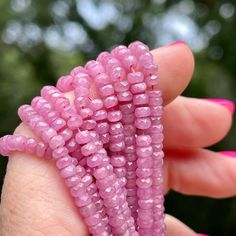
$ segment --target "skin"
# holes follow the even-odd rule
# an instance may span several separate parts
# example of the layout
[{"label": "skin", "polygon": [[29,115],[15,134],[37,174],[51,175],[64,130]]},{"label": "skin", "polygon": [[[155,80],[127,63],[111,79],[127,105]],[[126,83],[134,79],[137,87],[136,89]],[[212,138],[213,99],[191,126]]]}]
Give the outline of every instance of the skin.
[{"label": "skin", "polygon": [[[220,198],[233,196],[236,192],[236,160],[208,150],[203,148],[220,141],[226,135],[230,128],[232,120],[232,114],[226,107],[206,100],[182,97],[180,95],[190,82],[194,69],[194,59],[190,48],[184,44],[177,44],[156,49],[152,51],[155,61],[159,68],[159,75],[161,79],[159,87],[163,92],[165,111],[163,122],[165,129],[165,141],[164,145],[166,154],[164,170],[165,192],[167,193],[170,188],[185,194],[198,195]],[[8,166],[2,193],[2,199],[0,211],[0,230],[2,236],[37,236],[52,235],[63,236],[88,235],[87,230],[66,188],[63,184],[58,172],[53,164],[42,159],[22,153],[14,153],[9,158]],[[195,232],[174,217],[166,215],[167,236],[183,235],[188,236],[196,236]],[[29,136],[33,136],[32,132],[21,123],[14,133]]]}]

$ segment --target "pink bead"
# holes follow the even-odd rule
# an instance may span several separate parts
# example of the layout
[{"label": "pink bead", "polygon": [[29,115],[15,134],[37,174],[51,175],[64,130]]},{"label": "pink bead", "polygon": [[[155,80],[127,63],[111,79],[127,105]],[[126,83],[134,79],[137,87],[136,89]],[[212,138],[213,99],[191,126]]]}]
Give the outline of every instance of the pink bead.
[{"label": "pink bead", "polygon": [[101,99],[94,99],[90,102],[89,106],[92,111],[96,111],[102,109],[103,107],[103,103]]},{"label": "pink bead", "polygon": [[88,156],[97,152],[97,148],[95,144],[92,142],[90,142],[81,147],[81,151],[84,156]]},{"label": "pink bead", "polygon": [[65,142],[67,141],[72,137],[73,133],[71,129],[67,128],[63,129],[62,132],[61,130],[59,134],[62,136]]},{"label": "pink bead", "polygon": [[122,133],[118,133],[120,134],[112,135],[110,137],[110,141],[114,143],[124,141],[124,134]]},{"label": "pink bead", "polygon": [[114,196],[116,192],[116,189],[114,187],[110,186],[104,189],[100,189],[99,192],[100,196],[104,199],[110,198]]},{"label": "pink bead", "polygon": [[57,135],[53,137],[52,137],[49,143],[50,148],[54,150],[55,149],[59,147],[62,147],[65,143],[65,142],[62,136],[61,135]]},{"label": "pink bead", "polygon": [[129,90],[130,84],[129,85],[128,81],[124,80],[120,81],[118,81],[114,83],[114,88],[117,93],[120,92],[124,92]]},{"label": "pink bead", "polygon": [[117,94],[117,97],[120,102],[125,102],[132,101],[133,97],[132,93],[129,91],[124,91],[126,92],[121,92]]},{"label": "pink bead", "polygon": [[26,145],[26,152],[31,154],[35,153],[35,151],[37,144],[36,140],[32,138],[28,138],[25,145]]},{"label": "pink bead", "polygon": [[86,130],[82,131],[80,131],[76,134],[75,139],[78,144],[85,144],[91,141],[91,139],[90,132]]},{"label": "pink bead", "polygon": [[76,76],[75,75],[72,83],[74,88],[81,87],[89,89],[91,87],[91,83],[89,75],[86,73],[78,73]]},{"label": "pink bead", "polygon": [[147,94],[136,94],[138,95],[134,95],[133,98],[133,103],[136,105],[144,105],[148,104],[149,100],[149,98]]},{"label": "pink bead", "polygon": [[130,136],[135,134],[136,129],[134,125],[133,125],[128,124],[124,125],[124,133],[126,136]]},{"label": "pink bead", "polygon": [[153,161],[151,156],[147,158],[138,158],[137,162],[137,166],[141,168],[152,168],[153,164]]},{"label": "pink bead", "polygon": [[75,203],[78,207],[82,207],[87,205],[91,203],[91,199],[89,195],[88,194],[84,194],[80,196],[75,198]]},{"label": "pink bead", "polygon": [[123,132],[123,126],[121,122],[118,122],[110,124],[110,126],[109,130],[110,134],[114,135],[119,134]]},{"label": "pink bead", "polygon": [[125,103],[127,104],[120,105],[120,109],[122,113],[127,114],[133,113],[135,109],[135,106],[131,103]]},{"label": "pink bead", "polygon": [[148,157],[152,155],[152,146],[147,146],[145,147],[137,147],[136,152],[136,154],[140,157],[144,158]]},{"label": "pink bead", "polygon": [[151,75],[147,77],[146,78],[145,80],[146,82],[149,87],[154,86],[158,84],[160,80],[158,76],[156,75]]},{"label": "pink bead", "polygon": [[137,168],[136,173],[139,178],[147,178],[151,176],[153,172],[151,168]]},{"label": "pink bead", "polygon": [[120,80],[124,80],[126,76],[126,75],[125,71],[122,67],[119,66],[115,67],[111,70],[109,74],[110,74],[110,77],[113,82],[119,81]]},{"label": "pink bead", "polygon": [[107,118],[107,111],[105,110],[98,110],[96,111],[95,111],[92,117],[95,121],[99,121],[104,120]]},{"label": "pink bead", "polygon": [[135,124],[136,128],[144,130],[142,129],[148,129],[151,125],[151,120],[148,118],[138,118],[135,120]]},{"label": "pink bead", "polygon": [[67,166],[61,170],[61,175],[63,178],[67,178],[75,175],[76,173],[76,167],[72,164],[71,164]]},{"label": "pink bead", "polygon": [[96,129],[97,133],[102,134],[104,134],[108,132],[109,130],[109,124],[106,122],[100,122],[102,123],[98,123]]},{"label": "pink bead", "polygon": [[113,95],[114,96],[109,96],[104,99],[103,102],[105,107],[107,108],[111,108],[117,106],[118,102],[118,101],[117,97]]},{"label": "pink bead", "polygon": [[77,110],[80,111],[82,109],[87,107],[90,101],[89,100],[87,97],[76,97],[74,101],[74,105]]},{"label": "pink bead", "polygon": [[143,82],[144,78],[144,76],[142,72],[131,72],[133,73],[129,73],[127,76],[127,78],[130,84],[134,84]]},{"label": "pink bead", "polygon": [[96,208],[94,204],[92,203],[89,204],[85,206],[80,208],[80,213],[83,217],[87,217],[95,214],[96,212]]},{"label": "pink bead", "polygon": [[144,209],[148,209],[152,208],[153,204],[153,199],[148,199],[144,200],[139,200],[138,203],[140,207],[140,208]]},{"label": "pink bead", "polygon": [[89,95],[89,88],[85,87],[78,87],[74,90],[75,96],[88,97]]},{"label": "pink bead", "polygon": [[122,113],[119,111],[112,111],[108,112],[107,118],[109,121],[110,122],[117,122],[121,120],[122,118]]},{"label": "pink bead", "polygon": [[152,140],[150,136],[148,135],[140,135],[136,137],[136,144],[141,147],[149,146],[151,144]]},{"label": "pink bead", "polygon": [[85,119],[91,117],[93,115],[93,111],[89,108],[83,108],[81,109],[80,109],[79,113],[82,119]]},{"label": "pink bead", "polygon": [[137,107],[135,110],[135,116],[139,118],[140,117],[147,117],[151,115],[151,109],[148,107]]},{"label": "pink bead", "polygon": [[144,189],[149,188],[152,186],[152,179],[150,178],[137,178],[136,183],[139,188],[146,188]]},{"label": "pink bead", "polygon": [[161,106],[152,106],[151,109],[151,115],[154,116],[161,116],[163,113],[163,107]]},{"label": "pink bead", "polygon": [[96,167],[102,164],[103,155],[99,154],[94,154],[92,155],[87,157],[87,165],[92,168]]},{"label": "pink bead", "polygon": [[54,150],[53,149],[52,155],[54,159],[58,159],[68,155],[68,151],[67,148],[63,147],[60,147],[58,148]]},{"label": "pink bead", "polygon": [[76,175],[70,177],[66,179],[65,178],[65,183],[67,187],[72,187],[78,184],[81,180],[81,178]]},{"label": "pink bead", "polygon": [[72,83],[73,79],[73,77],[71,76],[63,76],[58,79],[56,87],[62,92],[67,92],[73,89]]},{"label": "pink bead", "polygon": [[109,76],[107,74],[103,73],[98,75],[97,75],[94,80],[95,83],[99,88],[104,86],[110,84],[111,80]]},{"label": "pink bead", "polygon": [[71,157],[67,155],[68,156],[65,156],[57,160],[56,165],[58,169],[62,169],[70,165],[71,165],[72,161],[71,162]]},{"label": "pink bead", "polygon": [[51,124],[50,124],[52,128],[56,130],[57,131],[61,130],[64,126],[65,128],[66,123],[64,119],[60,118],[55,119]]},{"label": "pink bead", "polygon": [[126,161],[124,156],[120,155],[116,156],[118,155],[113,155],[111,158],[111,164],[116,167],[121,167],[125,165]]},{"label": "pink bead", "polygon": [[95,128],[96,126],[96,121],[92,120],[86,120],[82,123],[84,124],[81,126],[82,129],[87,130],[91,130]]},{"label": "pink bead", "polygon": [[122,151],[125,147],[125,143],[122,141],[115,143],[110,143],[109,147],[110,149],[110,151],[114,152],[118,152]]},{"label": "pink bead", "polygon": [[133,55],[129,54],[127,55],[126,55],[122,58],[122,62],[124,66],[127,70],[131,70],[131,68],[135,69],[137,65],[137,60]]},{"label": "pink bead", "polygon": [[57,133],[53,128],[50,128],[43,130],[42,134],[41,132],[42,138],[44,141],[45,142],[47,143],[51,141],[49,140],[53,139],[51,138],[57,135]]},{"label": "pink bead", "polygon": [[110,166],[104,166],[100,167],[95,170],[94,171],[94,175],[96,179],[101,179],[106,177],[111,174],[112,174],[113,169],[112,166],[108,165]]},{"label": "pink bead", "polygon": [[100,94],[102,97],[106,97],[114,94],[114,89],[112,85],[110,84],[104,86],[99,89],[100,93]]},{"label": "pink bead", "polygon": [[145,83],[136,83],[138,84],[133,84],[131,87],[131,91],[133,94],[144,93],[145,92],[147,87]]}]

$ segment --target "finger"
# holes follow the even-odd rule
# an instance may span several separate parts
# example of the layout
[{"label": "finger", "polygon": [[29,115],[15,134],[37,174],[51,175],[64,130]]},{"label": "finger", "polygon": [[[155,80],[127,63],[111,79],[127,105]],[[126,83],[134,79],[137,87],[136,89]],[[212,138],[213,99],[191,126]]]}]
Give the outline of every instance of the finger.
[{"label": "finger", "polygon": [[186,236],[196,236],[196,233],[186,225],[185,224],[174,217],[169,215],[166,215],[165,219],[166,229],[166,236],[181,236],[179,235]]},{"label": "finger", "polygon": [[160,83],[157,87],[162,90],[163,94],[164,104],[168,104],[171,101],[176,97],[182,93],[189,83],[191,79],[193,73],[194,67],[194,60],[193,55],[190,49],[187,45],[183,43],[176,44],[164,47],[161,47],[153,50],[152,53],[154,57],[154,60],[159,69],[158,74],[160,78]]},{"label": "finger", "polygon": [[[82,236],[89,235],[85,226],[79,214],[78,208],[74,205],[68,191],[65,186],[58,172],[52,163],[36,157],[21,153],[13,153],[9,159],[7,170],[3,187],[1,200],[2,210],[1,215],[2,223],[1,227],[2,235],[10,235],[19,236],[24,235],[28,236],[33,235],[58,235],[69,236],[80,235]],[[29,136],[33,135],[22,126],[16,132]]]},{"label": "finger", "polygon": [[165,110],[163,118],[165,139],[164,142],[165,147],[174,149],[195,148],[204,147],[209,146],[217,142],[223,138],[228,132],[231,126],[232,120],[232,112],[225,106],[207,100],[201,99],[188,98],[180,96],[171,103],[165,107]]},{"label": "finger", "polygon": [[236,159],[229,157],[225,156],[222,154],[211,151],[204,149],[195,149],[197,150],[181,151],[166,151],[165,168],[165,189],[167,192],[170,188],[175,190],[184,194],[207,196],[209,197],[218,198],[230,197],[236,194]]}]

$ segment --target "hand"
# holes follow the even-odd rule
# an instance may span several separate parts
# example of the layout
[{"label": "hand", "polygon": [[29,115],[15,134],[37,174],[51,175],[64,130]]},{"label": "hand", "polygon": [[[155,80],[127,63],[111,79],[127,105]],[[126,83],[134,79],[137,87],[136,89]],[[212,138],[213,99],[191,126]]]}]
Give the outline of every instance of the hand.
[{"label": "hand", "polygon": [[[236,194],[236,161],[232,158],[222,158],[222,154],[209,151],[203,148],[217,142],[225,136],[231,126],[232,112],[225,106],[207,100],[188,98],[179,96],[189,83],[194,69],[194,60],[191,50],[183,42],[169,46],[156,49],[152,51],[155,61],[159,68],[159,75],[161,79],[160,88],[163,92],[165,111],[164,117],[165,139],[164,145],[166,154],[165,161],[165,194],[170,188],[185,194],[208,196],[216,198],[227,197]],[[88,235],[86,228],[60,176],[57,170],[52,163],[24,153],[15,153],[10,155],[2,194],[1,217],[1,223],[0,227],[2,236],[12,235],[17,236],[32,236],[51,235],[63,236]],[[196,236],[195,232],[173,217],[166,216],[167,236]],[[28,136],[33,136],[32,132],[22,123],[14,133]]]}]

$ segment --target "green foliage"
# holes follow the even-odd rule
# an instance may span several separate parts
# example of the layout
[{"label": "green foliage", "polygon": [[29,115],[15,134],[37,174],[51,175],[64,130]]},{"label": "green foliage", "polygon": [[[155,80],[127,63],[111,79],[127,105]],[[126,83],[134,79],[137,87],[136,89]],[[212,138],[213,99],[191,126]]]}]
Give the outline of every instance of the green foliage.
[{"label": "green foliage", "polygon": [[[151,48],[170,43],[175,40],[185,40],[194,49],[196,60],[196,71],[191,84],[184,94],[188,96],[203,97],[222,97],[236,100],[236,68],[235,64],[236,46],[234,41],[236,34],[235,1],[205,0],[198,1],[186,0],[179,1],[165,0],[122,0],[114,1],[104,0],[98,1],[94,0],[43,0],[39,1],[25,0],[1,0],[0,5],[1,12],[0,19],[0,99],[1,103],[0,110],[0,135],[11,133],[19,122],[17,115],[17,107],[23,103],[29,103],[32,98],[39,93],[39,89],[45,84],[55,84],[58,77],[69,72],[71,68],[82,64],[89,59],[95,58],[100,51],[107,50],[118,44],[126,44],[135,40],[141,40],[148,44]],[[234,225],[236,224],[236,201],[233,199],[217,201],[203,198],[187,197],[172,192],[167,198],[166,207],[168,212],[182,219],[196,230],[215,235],[235,235]],[[217,150],[235,148],[236,130],[235,125],[225,140],[213,148]],[[3,180],[5,169],[5,161],[0,160],[0,174]]]}]

